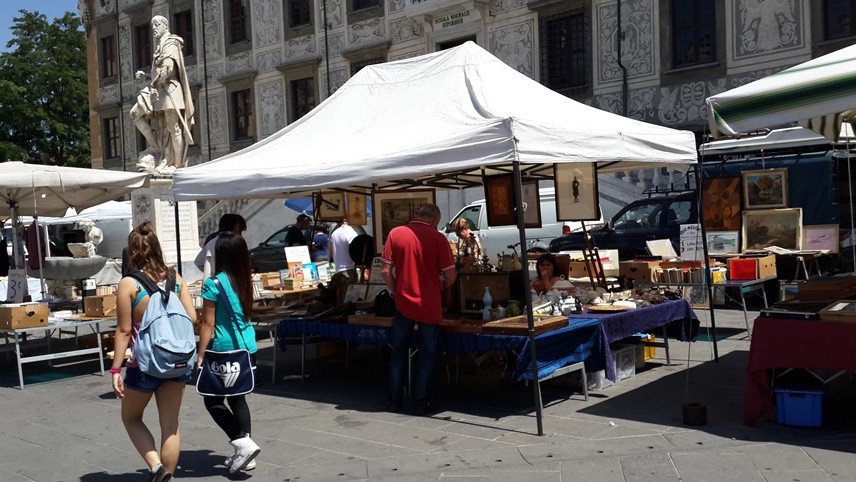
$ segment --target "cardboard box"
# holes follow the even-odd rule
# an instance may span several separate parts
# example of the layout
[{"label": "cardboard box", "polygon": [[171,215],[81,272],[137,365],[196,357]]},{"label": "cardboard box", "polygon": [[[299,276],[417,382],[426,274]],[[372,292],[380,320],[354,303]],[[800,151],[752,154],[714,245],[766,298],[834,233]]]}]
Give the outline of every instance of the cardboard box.
[{"label": "cardboard box", "polygon": [[88,317],[112,317],[117,315],[117,297],[114,293],[109,295],[91,296],[84,298],[84,314]]},{"label": "cardboard box", "polygon": [[771,254],[757,259],[758,263],[758,278],[777,277],[776,256]]},{"label": "cardboard box", "polygon": [[568,276],[571,278],[589,278],[589,271],[584,261],[570,261],[568,265]]},{"label": "cardboard box", "polygon": [[622,261],[619,265],[619,275],[624,277],[628,280],[633,280],[637,283],[649,283],[653,282],[652,271],[660,266],[661,261]]},{"label": "cardboard box", "polygon": [[43,326],[48,324],[49,309],[47,304],[31,303],[26,304],[20,304],[0,305],[0,329],[9,330],[13,330]]},{"label": "cardboard box", "polygon": [[777,276],[776,263],[776,258],[774,254],[761,257],[745,257],[729,259],[729,271],[732,280],[752,280]]}]

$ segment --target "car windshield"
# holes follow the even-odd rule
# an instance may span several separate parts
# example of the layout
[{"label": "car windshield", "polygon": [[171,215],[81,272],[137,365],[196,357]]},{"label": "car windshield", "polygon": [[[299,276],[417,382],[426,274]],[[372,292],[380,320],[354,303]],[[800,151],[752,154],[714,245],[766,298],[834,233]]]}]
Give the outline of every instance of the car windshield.
[{"label": "car windshield", "polygon": [[[472,231],[477,231],[478,229],[481,205],[476,205],[464,209],[455,219],[456,220],[460,218],[466,219]],[[449,232],[453,232],[454,230],[450,228]],[[454,224],[454,220],[453,222],[450,224]]]},{"label": "car windshield", "polygon": [[662,207],[662,203],[649,203],[636,206],[630,208],[615,220],[614,227],[617,230],[627,230],[651,228],[659,226],[660,215]]},{"label": "car windshield", "polygon": [[275,233],[269,238],[265,242],[265,244],[270,245],[275,245],[284,244],[288,229],[284,229]]}]

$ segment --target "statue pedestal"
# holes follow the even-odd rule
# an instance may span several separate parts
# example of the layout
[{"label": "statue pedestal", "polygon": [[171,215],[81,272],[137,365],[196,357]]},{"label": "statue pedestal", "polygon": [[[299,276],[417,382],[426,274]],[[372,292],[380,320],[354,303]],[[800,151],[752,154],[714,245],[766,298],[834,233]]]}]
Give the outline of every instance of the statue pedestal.
[{"label": "statue pedestal", "polygon": [[[151,222],[158,236],[166,265],[177,265],[180,244],[181,270],[183,278],[189,283],[201,279],[203,273],[192,263],[200,250],[199,242],[197,206],[195,201],[178,203],[179,223],[179,230],[176,229],[175,204],[172,191],[172,178],[153,177],[148,188],[137,189],[132,194],[132,220],[135,227],[142,223],[147,221]],[[179,234],[178,239],[175,232]]]}]

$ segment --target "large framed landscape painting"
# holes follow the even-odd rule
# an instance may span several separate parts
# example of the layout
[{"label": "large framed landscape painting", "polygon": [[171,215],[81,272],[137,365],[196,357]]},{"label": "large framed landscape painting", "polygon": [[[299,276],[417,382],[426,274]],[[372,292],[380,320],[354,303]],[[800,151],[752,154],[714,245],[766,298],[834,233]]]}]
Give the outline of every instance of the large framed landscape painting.
[{"label": "large framed landscape painting", "polygon": [[788,172],[787,168],[747,171],[742,172],[743,184],[744,205],[746,209],[757,209],[784,208],[788,207]]},{"label": "large framed landscape painting", "polygon": [[756,251],[772,246],[793,250],[801,249],[802,208],[790,208],[788,209],[751,210],[743,210],[743,251]]},{"label": "large framed landscape painting", "polygon": [[414,217],[420,206],[424,204],[435,204],[435,191],[431,189],[416,189],[403,191],[372,191],[373,224],[376,254],[383,253],[383,248],[390,231],[396,227],[409,223]]},{"label": "large framed landscape painting", "polygon": [[703,214],[704,224],[707,231],[739,231],[741,226],[741,211],[742,211],[740,178],[736,177],[731,178],[705,179],[702,184],[703,194]]}]

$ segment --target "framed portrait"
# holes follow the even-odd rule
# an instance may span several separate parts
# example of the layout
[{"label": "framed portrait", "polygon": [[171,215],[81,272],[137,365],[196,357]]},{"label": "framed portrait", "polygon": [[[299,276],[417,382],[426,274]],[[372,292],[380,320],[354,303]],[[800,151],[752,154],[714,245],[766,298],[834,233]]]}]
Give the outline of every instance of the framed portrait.
[{"label": "framed portrait", "polygon": [[600,219],[598,186],[596,165],[592,163],[556,163],[554,167],[554,179],[556,198],[557,221],[595,221]]},{"label": "framed portrait", "polygon": [[799,250],[801,246],[802,235],[801,231],[802,223],[802,208],[789,208],[787,209],[751,210],[743,210],[743,226],[742,237],[743,243],[742,252],[760,250],[771,246],[775,246],[791,250]]},{"label": "framed portrait", "polygon": [[483,176],[488,226],[499,226],[516,225],[515,208],[517,202],[515,196],[513,174],[500,174],[502,175]]},{"label": "framed portrait", "polygon": [[742,208],[740,182],[740,177],[709,179],[704,179],[702,185],[703,199],[702,203],[703,211],[703,221],[707,231],[739,231],[741,227],[741,214]]},{"label": "framed portrait", "polygon": [[396,227],[409,223],[414,217],[420,206],[424,204],[435,204],[435,191],[431,189],[416,189],[412,190],[392,191],[372,191],[373,223],[376,255],[382,253],[383,248],[390,231]]},{"label": "framed portrait", "polygon": [[721,231],[717,232],[706,232],[707,239],[708,251],[710,255],[721,255],[738,254],[742,251],[739,250],[739,231]]},{"label": "framed portrait", "polygon": [[774,169],[747,171],[742,172],[744,208],[749,209],[788,208],[788,172],[787,168]]},{"label": "framed portrait", "polygon": [[367,224],[367,195],[349,192],[346,194],[347,204],[347,214],[346,218],[349,225],[354,226],[362,226]]},{"label": "framed portrait", "polygon": [[320,193],[317,193],[314,200],[318,203],[317,214],[317,220],[325,222],[336,222],[340,221],[346,217],[347,213],[345,201],[345,194],[342,192],[325,191]]},{"label": "framed portrait", "polygon": [[802,249],[807,250],[816,250],[827,251],[831,253],[838,253],[839,249],[839,224],[831,224],[829,225],[812,225],[803,227],[803,236]]},{"label": "framed portrait", "polygon": [[522,185],[522,191],[524,215],[524,224],[526,228],[542,228],[542,221],[540,207],[539,183],[537,179],[524,179]]}]

